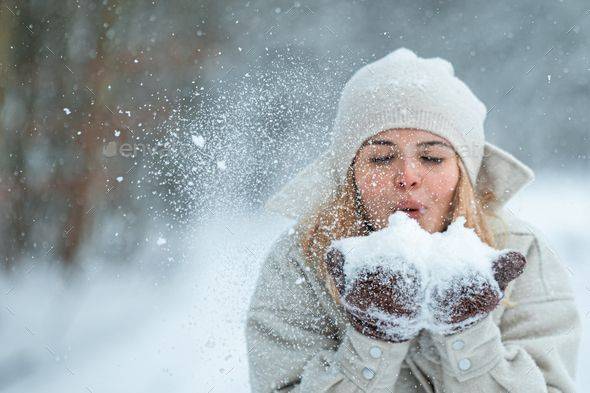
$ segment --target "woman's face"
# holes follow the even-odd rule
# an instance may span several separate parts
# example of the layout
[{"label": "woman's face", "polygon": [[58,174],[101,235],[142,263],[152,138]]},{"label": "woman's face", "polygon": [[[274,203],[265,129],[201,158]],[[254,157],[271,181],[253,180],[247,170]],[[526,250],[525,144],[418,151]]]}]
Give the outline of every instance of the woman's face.
[{"label": "woman's face", "polygon": [[422,228],[431,233],[445,230],[445,219],[451,211],[453,197],[460,175],[456,153],[446,139],[426,131],[415,129],[390,129],[378,133],[365,141],[357,152],[354,164],[355,181],[360,192],[362,203],[369,220],[376,230],[384,228],[388,225],[388,217],[396,211],[403,210],[418,221]]}]

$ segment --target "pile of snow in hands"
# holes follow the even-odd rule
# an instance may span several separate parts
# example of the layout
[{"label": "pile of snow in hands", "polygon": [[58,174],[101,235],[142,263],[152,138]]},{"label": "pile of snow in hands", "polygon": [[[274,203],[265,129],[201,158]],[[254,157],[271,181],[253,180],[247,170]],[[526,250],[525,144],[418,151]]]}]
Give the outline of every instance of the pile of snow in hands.
[{"label": "pile of snow in hands", "polygon": [[[420,227],[419,223],[403,212],[399,211],[391,215],[388,220],[389,226],[366,236],[345,238],[333,241],[331,246],[339,250],[344,256],[345,293],[349,291],[352,285],[361,275],[381,269],[393,272],[401,272],[401,278],[408,280],[418,277],[425,298],[420,301],[425,305],[431,304],[432,288],[436,287],[440,294],[450,288],[452,294],[454,288],[465,287],[480,288],[488,284],[502,297],[502,293],[494,277],[492,262],[509,250],[497,250],[482,242],[473,229],[465,227],[465,217],[460,217],[450,224],[446,231],[431,234]],[[416,318],[397,317],[395,322],[402,329],[414,330],[424,328],[437,332],[442,332],[439,322],[441,314],[448,313],[448,310],[435,310],[425,306],[420,308],[420,315]],[[372,310],[371,316],[379,320],[393,318],[379,310]],[[415,293],[401,294],[398,298],[410,303],[416,302]],[[466,326],[475,321],[471,318],[459,323]]]}]

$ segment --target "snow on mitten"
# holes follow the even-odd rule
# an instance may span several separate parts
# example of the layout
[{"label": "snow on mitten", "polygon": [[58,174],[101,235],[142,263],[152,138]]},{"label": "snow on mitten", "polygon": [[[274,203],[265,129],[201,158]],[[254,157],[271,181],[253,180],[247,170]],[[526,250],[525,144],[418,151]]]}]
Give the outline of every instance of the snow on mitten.
[{"label": "snow on mitten", "polygon": [[445,280],[440,280],[433,285],[428,295],[427,306],[433,319],[433,330],[438,333],[450,334],[462,331],[484,318],[497,306],[504,295],[504,291],[509,282],[518,277],[523,271],[526,264],[526,258],[520,253],[513,250],[503,254],[491,263],[494,280],[491,280],[485,275],[475,269],[469,270]]},{"label": "snow on mitten", "polygon": [[409,340],[417,335],[421,327],[419,317],[424,298],[423,281],[417,269],[410,263],[405,263],[402,269],[394,270],[379,266],[373,269],[367,269],[357,274],[355,280],[347,285],[343,268],[345,260],[341,252],[331,247],[327,254],[327,266],[334,279],[343,306],[347,313],[349,320],[356,330],[365,335],[390,342],[401,342]]}]

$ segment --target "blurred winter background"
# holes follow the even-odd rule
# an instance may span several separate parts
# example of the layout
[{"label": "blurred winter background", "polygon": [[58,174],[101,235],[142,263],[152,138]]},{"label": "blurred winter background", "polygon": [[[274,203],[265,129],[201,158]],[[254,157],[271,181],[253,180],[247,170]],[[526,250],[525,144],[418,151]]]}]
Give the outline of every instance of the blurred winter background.
[{"label": "blurred winter background", "polygon": [[[541,231],[568,267],[577,292],[586,333],[590,333],[590,244],[586,230],[590,212],[590,117],[590,11],[586,0],[505,2],[429,1],[386,2],[345,1],[293,2],[172,0],[168,1],[2,1],[0,5],[0,248],[2,267],[0,274],[0,392],[171,392],[248,392],[247,361],[243,330],[245,313],[260,263],[273,240],[293,222],[258,210],[266,197],[327,144],[339,90],[356,69],[403,45],[426,57],[441,56],[453,62],[456,71],[490,108],[486,136],[534,168],[538,179],[510,204],[512,210]],[[580,353],[578,384],[582,390],[590,384],[590,337],[586,334]]]}]

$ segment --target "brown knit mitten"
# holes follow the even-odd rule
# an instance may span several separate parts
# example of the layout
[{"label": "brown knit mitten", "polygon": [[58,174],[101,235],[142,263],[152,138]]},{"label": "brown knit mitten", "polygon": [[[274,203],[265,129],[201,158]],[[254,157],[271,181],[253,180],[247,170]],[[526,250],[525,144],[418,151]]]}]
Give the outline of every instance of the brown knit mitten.
[{"label": "brown knit mitten", "polygon": [[434,321],[434,330],[439,333],[448,334],[460,332],[484,318],[495,308],[503,297],[506,286],[523,272],[526,264],[526,259],[520,252],[510,251],[503,254],[492,263],[493,274],[496,282],[492,282],[485,276],[475,270],[466,271],[450,279],[437,282],[430,290],[427,295],[427,306]]},{"label": "brown knit mitten", "polygon": [[400,269],[394,270],[382,267],[363,271],[355,276],[355,280],[347,285],[343,269],[344,263],[344,257],[338,249],[331,248],[327,253],[327,266],[333,278],[340,296],[341,303],[346,311],[350,321],[356,330],[365,335],[390,342],[403,342],[411,339],[418,334],[421,326],[418,319],[424,298],[423,280],[418,271],[411,263],[403,264]]}]

